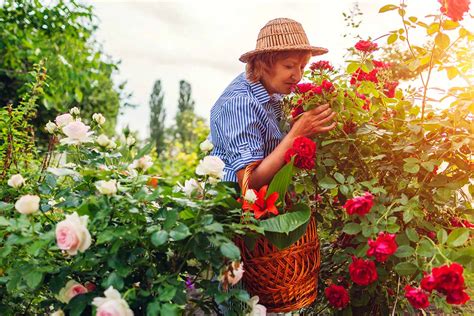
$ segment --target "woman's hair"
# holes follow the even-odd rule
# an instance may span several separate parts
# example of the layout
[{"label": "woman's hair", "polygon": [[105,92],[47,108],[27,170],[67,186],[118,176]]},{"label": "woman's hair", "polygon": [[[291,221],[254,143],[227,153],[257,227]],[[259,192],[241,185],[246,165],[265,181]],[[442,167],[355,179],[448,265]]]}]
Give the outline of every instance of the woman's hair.
[{"label": "woman's hair", "polygon": [[256,82],[261,80],[264,73],[270,73],[271,69],[278,60],[284,59],[290,56],[297,56],[298,58],[302,58],[306,56],[311,56],[311,52],[304,50],[294,50],[292,51],[287,51],[273,52],[263,53],[257,54],[249,59],[246,65],[246,75],[247,79],[251,82]]}]

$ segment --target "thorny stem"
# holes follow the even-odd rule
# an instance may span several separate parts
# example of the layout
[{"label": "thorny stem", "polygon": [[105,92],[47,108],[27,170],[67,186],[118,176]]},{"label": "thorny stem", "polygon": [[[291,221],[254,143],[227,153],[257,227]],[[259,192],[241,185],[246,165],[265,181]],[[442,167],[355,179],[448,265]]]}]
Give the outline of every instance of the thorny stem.
[{"label": "thorny stem", "polygon": [[400,287],[400,276],[398,277],[397,292],[395,300],[394,305],[392,312],[392,316],[395,316],[396,308],[398,300],[399,293]]}]

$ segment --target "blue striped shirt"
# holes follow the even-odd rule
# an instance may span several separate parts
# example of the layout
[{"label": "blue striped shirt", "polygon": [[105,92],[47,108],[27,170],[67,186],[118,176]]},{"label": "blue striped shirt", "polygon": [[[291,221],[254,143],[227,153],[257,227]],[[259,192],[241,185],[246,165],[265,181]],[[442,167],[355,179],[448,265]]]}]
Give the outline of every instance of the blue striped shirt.
[{"label": "blue striped shirt", "polygon": [[222,159],[225,164],[223,181],[237,182],[236,172],[244,168],[251,162],[265,158],[276,148],[284,136],[278,127],[282,112],[280,103],[281,95],[276,95],[271,97],[260,82],[250,83],[243,72],[232,81],[212,107],[210,118],[210,140],[214,146],[211,155],[217,156]]}]

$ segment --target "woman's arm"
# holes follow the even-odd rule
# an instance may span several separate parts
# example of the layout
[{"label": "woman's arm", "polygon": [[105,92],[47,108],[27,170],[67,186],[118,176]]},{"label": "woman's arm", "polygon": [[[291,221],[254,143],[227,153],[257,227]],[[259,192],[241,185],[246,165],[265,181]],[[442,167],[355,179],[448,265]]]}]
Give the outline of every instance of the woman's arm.
[{"label": "woman's arm", "polygon": [[[249,180],[249,188],[255,189],[259,189],[263,186],[270,183],[274,176],[285,164],[285,154],[288,149],[292,147],[294,139],[300,136],[311,137],[318,133],[326,132],[333,129],[336,124],[335,122],[328,126],[324,126],[328,122],[336,115],[334,113],[327,103],[303,114],[293,125],[290,131],[283,139],[280,143],[261,163],[252,173]],[[245,170],[245,167],[236,173],[240,188],[241,187]]]}]

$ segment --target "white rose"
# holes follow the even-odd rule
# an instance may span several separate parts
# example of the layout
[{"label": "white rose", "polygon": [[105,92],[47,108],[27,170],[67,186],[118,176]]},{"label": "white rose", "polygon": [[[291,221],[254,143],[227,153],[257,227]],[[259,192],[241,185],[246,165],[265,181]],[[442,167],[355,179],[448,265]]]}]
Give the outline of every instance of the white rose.
[{"label": "white rose", "polygon": [[201,188],[200,187],[199,182],[194,179],[188,179],[190,180],[186,180],[184,186],[180,186],[182,191],[189,197],[197,190]]},{"label": "white rose", "polygon": [[114,142],[116,141],[110,140],[108,146],[107,144],[107,148],[112,150],[116,148],[117,146],[118,145]]},{"label": "white rose", "polygon": [[108,195],[112,195],[116,193],[117,193],[117,187],[116,180],[111,180],[107,181],[101,180],[102,181],[97,181],[95,184],[97,189],[101,194]]},{"label": "white rose", "polygon": [[257,199],[257,195],[255,191],[256,190],[250,189],[248,191],[247,189],[245,196],[244,195],[244,200],[246,200],[248,202],[254,204]]},{"label": "white rose", "polygon": [[58,128],[58,127],[54,122],[48,121],[48,122],[45,127],[45,129],[48,133],[53,134]]},{"label": "white rose", "polygon": [[63,127],[70,123],[74,121],[74,119],[71,114],[67,113],[60,115],[56,117],[55,122],[59,127]]},{"label": "white rose", "polygon": [[21,174],[16,174],[11,176],[7,183],[10,186],[14,188],[18,188],[24,184],[25,183],[25,179],[23,178]]},{"label": "white rose", "polygon": [[90,135],[93,133],[89,131],[90,127],[79,121],[75,121],[68,124],[62,128],[63,133],[68,137],[60,140],[61,143],[70,144],[78,144],[91,141]]},{"label": "white rose", "polygon": [[77,295],[87,293],[88,291],[86,287],[79,283],[74,280],[71,280],[66,283],[65,287],[61,288],[57,297],[61,302],[65,303],[69,303],[70,300]]},{"label": "white rose", "polygon": [[258,296],[254,296],[249,300],[248,304],[251,306],[251,312],[246,314],[246,316],[263,316],[267,315],[267,311],[266,307],[260,304],[258,304],[259,298]]},{"label": "white rose", "polygon": [[223,170],[225,166],[224,162],[218,157],[216,156],[206,156],[203,160],[202,159],[196,169],[196,173],[199,175],[207,175],[214,178],[221,179],[222,178],[224,174]]},{"label": "white rose", "polygon": [[103,147],[107,147],[109,145],[110,141],[110,140],[106,135],[102,134],[99,136],[98,136],[96,140],[97,144],[98,144]]},{"label": "white rose", "polygon": [[132,146],[134,143],[135,145],[136,139],[132,136],[130,136],[126,138],[126,143],[128,146]]},{"label": "white rose", "polygon": [[59,249],[66,251],[70,255],[76,255],[78,251],[83,252],[89,248],[91,244],[91,237],[90,233],[87,228],[88,216],[79,216],[76,212],[72,213],[74,214],[66,215],[66,219],[58,223],[57,223],[55,232],[57,244]]},{"label": "white rose", "polygon": [[218,178],[210,177],[206,180],[212,185],[213,185],[217,184],[220,180]]},{"label": "white rose", "polygon": [[39,209],[40,197],[36,195],[23,195],[15,204],[15,208],[19,213],[26,214],[31,214],[38,211]]},{"label": "white rose", "polygon": [[76,116],[80,114],[80,112],[79,108],[75,107],[74,107],[70,109],[69,113],[73,115],[77,115]]},{"label": "white rose", "polygon": [[141,169],[144,171],[146,170],[153,165],[153,163],[152,159],[149,155],[145,155],[139,159],[133,161],[132,164],[130,164],[129,168],[132,169]]},{"label": "white rose", "polygon": [[50,314],[50,316],[65,316],[64,312],[60,309]]},{"label": "white rose", "polygon": [[213,145],[207,138],[205,141],[200,144],[200,147],[201,151],[206,152],[208,152],[212,150],[214,146]]},{"label": "white rose", "polygon": [[104,124],[106,120],[104,116],[100,113],[94,113],[92,117],[92,118],[98,125],[102,125]]},{"label": "white rose", "polygon": [[92,304],[96,306],[97,308],[96,316],[134,316],[133,311],[129,307],[126,301],[122,299],[120,293],[111,286],[104,292],[105,297],[97,297],[93,299]]}]

